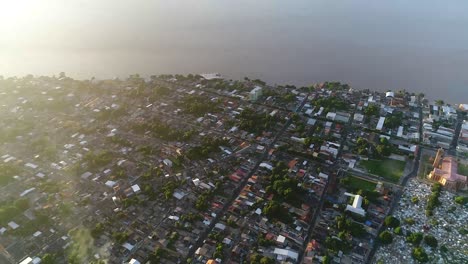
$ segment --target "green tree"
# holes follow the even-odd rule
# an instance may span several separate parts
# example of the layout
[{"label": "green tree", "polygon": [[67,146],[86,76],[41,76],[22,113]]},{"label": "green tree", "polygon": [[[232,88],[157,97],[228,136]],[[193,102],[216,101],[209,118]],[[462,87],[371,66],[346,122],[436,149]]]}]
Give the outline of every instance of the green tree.
[{"label": "green tree", "polygon": [[397,227],[394,229],[394,233],[398,235],[402,235],[402,229],[399,225],[399,227]]},{"label": "green tree", "polygon": [[458,204],[465,205],[468,201],[468,197],[458,196],[454,198],[454,201]]},{"label": "green tree", "polygon": [[414,245],[414,246],[418,246],[422,240],[423,238],[423,234],[419,232],[415,232],[417,233],[413,233],[408,236],[407,235],[406,241]]},{"label": "green tree", "polygon": [[412,257],[418,261],[424,263],[428,261],[428,256],[424,249],[420,247],[417,247],[412,250]]},{"label": "green tree", "polygon": [[388,231],[383,231],[379,236],[379,240],[384,244],[388,244],[392,243],[393,239],[393,238],[392,234]]},{"label": "green tree", "polygon": [[260,264],[274,264],[275,262],[275,260],[265,256],[260,259]]},{"label": "green tree", "polygon": [[430,235],[426,235],[424,238],[424,242],[428,245],[433,248],[436,248],[438,244],[438,242],[436,238],[434,236]]},{"label": "green tree", "polygon": [[103,223],[97,223],[93,229],[91,231],[91,236],[92,234],[93,238],[95,238],[99,237],[103,232],[104,231],[104,227]]},{"label": "green tree", "polygon": [[385,226],[389,227],[394,228],[398,227],[400,224],[400,220],[393,216],[387,216],[384,221]]},{"label": "green tree", "polygon": [[377,105],[373,104],[370,105],[366,108],[364,110],[364,115],[369,116],[367,117],[373,116],[377,116],[379,114],[380,110],[380,109]]},{"label": "green tree", "polygon": [[414,219],[410,217],[411,218],[407,218],[404,220],[406,224],[411,225],[415,224],[415,220]]},{"label": "green tree", "polygon": [[46,253],[41,259],[41,263],[44,264],[55,264],[56,262],[56,256],[52,254]]}]

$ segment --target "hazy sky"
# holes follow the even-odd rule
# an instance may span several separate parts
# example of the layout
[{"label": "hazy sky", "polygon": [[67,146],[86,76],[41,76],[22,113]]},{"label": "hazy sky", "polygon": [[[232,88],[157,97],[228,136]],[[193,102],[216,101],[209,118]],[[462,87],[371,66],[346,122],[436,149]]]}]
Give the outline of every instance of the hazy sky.
[{"label": "hazy sky", "polygon": [[[292,82],[303,84],[327,80],[342,80],[360,88],[421,90],[439,97],[437,89],[443,85],[460,88],[468,86],[468,1],[404,0],[386,1],[364,0],[342,1],[318,0],[285,1],[265,0],[103,0],[0,0],[0,75],[55,74],[61,71],[78,78],[124,76],[137,72],[142,74],[219,72],[232,77],[240,78],[245,75],[262,78],[270,82]],[[451,98],[468,97],[468,92]]]}]

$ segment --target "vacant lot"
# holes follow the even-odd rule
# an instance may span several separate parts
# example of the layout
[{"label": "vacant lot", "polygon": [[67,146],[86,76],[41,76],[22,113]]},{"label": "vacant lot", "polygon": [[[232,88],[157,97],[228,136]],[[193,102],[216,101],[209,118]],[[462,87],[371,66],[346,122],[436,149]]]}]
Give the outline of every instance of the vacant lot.
[{"label": "vacant lot", "polygon": [[365,168],[366,168],[369,173],[380,176],[391,182],[396,183],[402,175],[405,167],[406,162],[388,159],[382,160],[376,160],[360,161],[360,165]]}]

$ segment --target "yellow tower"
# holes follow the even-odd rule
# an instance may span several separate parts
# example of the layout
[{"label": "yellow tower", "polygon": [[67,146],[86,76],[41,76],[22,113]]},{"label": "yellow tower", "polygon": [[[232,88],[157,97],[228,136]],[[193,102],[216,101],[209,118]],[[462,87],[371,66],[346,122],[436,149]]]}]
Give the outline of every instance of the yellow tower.
[{"label": "yellow tower", "polygon": [[444,154],[444,150],[441,148],[439,148],[437,152],[436,156],[433,163],[433,167],[435,168],[439,168],[441,163],[442,157]]}]

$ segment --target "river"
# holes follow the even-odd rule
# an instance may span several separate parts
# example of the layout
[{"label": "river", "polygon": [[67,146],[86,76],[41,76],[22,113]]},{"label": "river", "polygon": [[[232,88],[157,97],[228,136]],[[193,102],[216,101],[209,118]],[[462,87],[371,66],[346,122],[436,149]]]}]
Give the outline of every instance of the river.
[{"label": "river", "polygon": [[340,1],[320,0],[294,1],[260,0],[218,0],[180,1],[121,0],[77,1],[44,0],[28,1],[17,0],[28,4],[15,4],[13,9],[0,11],[0,75],[8,76],[29,74],[40,75],[57,74],[62,71],[75,78],[107,78],[116,76],[123,77],[133,73],[144,75],[167,73],[193,73],[218,72],[229,78],[240,79],[244,77],[259,78],[270,83],[304,85],[329,80],[343,81],[358,89],[393,90],[405,89],[411,92],[423,92],[431,99],[440,99],[454,103],[468,103],[468,1],[464,0],[404,0],[384,1],[366,0]]}]

